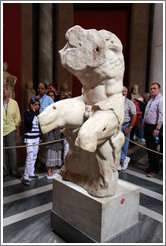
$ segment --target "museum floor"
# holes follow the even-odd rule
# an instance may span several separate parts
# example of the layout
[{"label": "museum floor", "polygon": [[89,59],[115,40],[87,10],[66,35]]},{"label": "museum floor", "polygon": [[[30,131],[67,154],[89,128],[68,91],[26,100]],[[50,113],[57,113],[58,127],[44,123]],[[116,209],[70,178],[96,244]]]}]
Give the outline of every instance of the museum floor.
[{"label": "museum floor", "polygon": [[[22,185],[21,180],[13,178],[5,177],[3,184],[3,243],[11,243],[12,245],[15,243],[37,243],[41,244],[62,243],[66,243],[61,237],[56,234],[50,226],[50,211],[52,207],[52,180],[47,180],[45,176],[47,173],[39,173],[39,180],[33,181],[29,187]],[[143,168],[147,168],[148,159],[146,150],[135,145],[130,145],[128,155],[131,159],[128,169],[119,173],[119,178],[137,185],[140,187],[140,202],[139,211],[140,231],[138,243],[163,243],[163,174],[162,167],[163,161],[160,159],[161,170],[159,175],[155,178],[147,178]],[[23,167],[20,167],[20,171],[23,172]]]}]

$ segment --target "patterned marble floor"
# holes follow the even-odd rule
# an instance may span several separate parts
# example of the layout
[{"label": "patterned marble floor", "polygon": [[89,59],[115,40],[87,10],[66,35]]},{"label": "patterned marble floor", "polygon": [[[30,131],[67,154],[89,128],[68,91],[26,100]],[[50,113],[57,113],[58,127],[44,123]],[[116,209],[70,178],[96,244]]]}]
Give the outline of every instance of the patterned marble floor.
[{"label": "patterned marble floor", "polygon": [[[6,177],[3,182],[3,224],[2,243],[40,243],[46,244],[57,243],[66,243],[61,237],[56,234],[50,226],[50,211],[52,207],[52,180],[46,180],[46,173],[39,173],[39,179],[35,181],[32,181],[30,186],[23,186],[20,179]],[[146,177],[144,170],[148,162],[147,151],[135,145],[130,145],[128,155],[131,159],[128,169],[119,173],[119,178],[137,185],[140,187],[140,202],[139,211],[140,231],[138,243],[163,243],[163,183],[162,160],[160,161],[161,167],[161,173],[155,178],[151,179]],[[24,168],[19,168],[22,173]]]}]

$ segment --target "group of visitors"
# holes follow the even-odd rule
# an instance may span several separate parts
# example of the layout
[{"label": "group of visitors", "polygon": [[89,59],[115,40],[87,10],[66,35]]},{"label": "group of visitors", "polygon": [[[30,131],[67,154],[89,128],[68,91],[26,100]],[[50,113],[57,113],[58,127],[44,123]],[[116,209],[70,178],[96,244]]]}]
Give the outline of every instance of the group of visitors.
[{"label": "group of visitors", "polygon": [[[23,185],[30,185],[30,179],[38,179],[38,175],[35,174],[35,164],[37,159],[39,148],[39,143],[43,140],[47,142],[54,140],[59,140],[64,137],[63,133],[63,129],[58,128],[53,130],[44,136],[41,132],[37,116],[42,113],[44,109],[53,103],[59,100],[64,99],[64,93],[61,99],[61,94],[56,91],[56,88],[53,83],[49,85],[48,90],[46,83],[39,83],[38,88],[38,95],[30,99],[28,107],[24,112],[24,142],[26,145],[26,155],[25,168],[22,181]],[[16,139],[20,137],[20,133],[21,117],[19,109],[17,102],[9,97],[8,87],[5,84],[3,87],[3,104],[4,108],[3,113],[3,146],[5,147],[16,146]],[[45,163],[47,170],[47,179],[52,179],[58,174],[55,174],[55,167],[61,167],[64,161],[65,156],[68,150],[68,145],[67,141],[56,141],[53,143],[46,145],[46,163]],[[3,155],[4,160],[3,169],[3,176],[14,176],[21,179],[22,175],[18,172],[17,163],[17,156],[15,148],[8,148],[8,154],[7,156],[4,150]],[[6,161],[6,157],[8,157],[8,161]],[[66,93],[66,99],[67,97],[67,92]],[[68,97],[71,97],[71,93],[70,95]]]},{"label": "group of visitors", "polygon": [[[161,89],[160,84],[156,83],[152,83],[150,87],[150,96],[149,93],[145,93],[145,98],[140,97],[136,98],[132,97],[134,102],[128,98],[128,90],[124,85],[122,93],[125,97],[124,110],[124,121],[122,127],[122,131],[125,136],[125,141],[123,146],[121,152],[120,164],[118,168],[119,171],[126,170],[131,159],[127,155],[129,144],[129,139],[134,141],[134,134],[138,131],[139,140],[142,142],[146,142],[146,145],[148,149],[149,167],[144,170],[147,172],[147,177],[152,178],[156,177],[160,170],[159,163],[160,156],[157,153],[158,141],[156,141],[156,137],[159,137],[161,146],[160,150],[162,151],[162,146],[163,138],[162,140],[163,118],[163,98],[161,94]],[[137,93],[138,96],[138,90]]]},{"label": "group of visitors", "polygon": [[[156,83],[152,83],[150,89],[151,98],[145,97],[144,99],[140,97],[134,98],[135,104],[132,100],[128,99],[128,90],[124,85],[122,93],[125,98],[124,107],[124,121],[121,129],[125,136],[125,141],[121,151],[120,164],[118,168],[119,171],[124,170],[129,166],[130,159],[127,155],[129,144],[129,140],[132,134],[132,130],[135,133],[139,125],[139,133],[140,139],[145,139],[147,147],[152,150],[148,150],[149,164],[147,171],[147,176],[153,178],[159,173],[159,155],[152,151],[157,151],[156,136],[162,136],[163,112],[163,97],[162,99],[160,84]],[[38,88],[38,95],[30,100],[28,108],[24,113],[24,142],[26,145],[26,152],[27,152],[25,164],[25,168],[22,181],[23,185],[30,185],[30,179],[38,179],[38,175],[35,174],[35,165],[39,149],[39,143],[43,140],[47,142],[54,140],[59,140],[64,137],[63,133],[63,129],[56,128],[44,136],[41,133],[37,116],[47,107],[56,101],[68,98],[72,96],[71,93],[67,93],[65,85],[62,85],[62,94],[58,93],[56,88],[53,83],[48,86],[44,83],[39,83]],[[3,145],[8,147],[16,145],[16,139],[20,137],[20,132],[21,118],[19,108],[17,102],[9,97],[8,89],[5,84],[3,87]],[[46,146],[46,160],[45,164],[47,169],[47,179],[51,179],[55,177],[55,166],[61,167],[63,164],[64,158],[68,150],[68,143],[65,139],[64,141],[57,141]],[[20,178],[23,176],[18,172],[17,163],[17,156],[15,148],[9,148],[7,157],[4,150],[3,155],[3,174]],[[63,159],[62,156],[62,149],[63,151]],[[8,156],[8,162],[6,159]]]}]

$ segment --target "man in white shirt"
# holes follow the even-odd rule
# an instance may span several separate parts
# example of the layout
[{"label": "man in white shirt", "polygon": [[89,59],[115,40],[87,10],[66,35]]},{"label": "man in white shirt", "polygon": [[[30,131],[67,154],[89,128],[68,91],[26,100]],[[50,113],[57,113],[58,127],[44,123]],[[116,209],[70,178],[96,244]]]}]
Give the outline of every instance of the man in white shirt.
[{"label": "man in white shirt", "polygon": [[129,164],[130,159],[127,155],[129,144],[130,133],[135,123],[137,115],[135,106],[133,102],[127,98],[128,90],[124,85],[123,88],[122,93],[124,97],[125,95],[124,110],[124,119],[122,127],[122,129],[121,129],[125,136],[125,141],[121,151],[120,164],[118,168],[118,171],[125,170],[128,166],[128,162]]}]

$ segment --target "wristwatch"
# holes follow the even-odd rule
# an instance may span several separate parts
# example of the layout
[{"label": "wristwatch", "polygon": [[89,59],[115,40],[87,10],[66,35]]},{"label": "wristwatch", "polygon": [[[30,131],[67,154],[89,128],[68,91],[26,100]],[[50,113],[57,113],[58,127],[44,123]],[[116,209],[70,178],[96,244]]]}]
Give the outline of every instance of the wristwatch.
[{"label": "wristwatch", "polygon": [[129,129],[132,129],[132,126],[129,126]]},{"label": "wristwatch", "polygon": [[157,127],[156,130],[160,131],[159,127],[158,129]]}]

